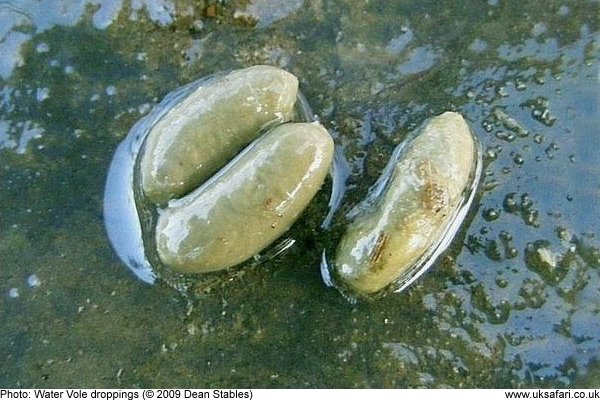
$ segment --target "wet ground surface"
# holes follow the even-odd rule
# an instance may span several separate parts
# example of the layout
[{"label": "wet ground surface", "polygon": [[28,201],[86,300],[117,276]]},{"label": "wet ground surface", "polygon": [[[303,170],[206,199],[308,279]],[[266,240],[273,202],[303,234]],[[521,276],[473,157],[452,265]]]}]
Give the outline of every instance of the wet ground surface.
[{"label": "wet ground surface", "polygon": [[[180,387],[195,386],[310,387],[588,387],[600,385],[600,149],[599,2],[591,1],[528,2],[495,0],[475,3],[424,1],[263,1],[75,0],[69,2],[33,1],[0,2],[0,250],[0,387]],[[329,182],[288,234],[297,241],[287,252],[265,263],[198,283],[189,299],[164,284],[149,286],[135,279],[111,250],[103,227],[102,194],[112,155],[133,124],[173,89],[204,75],[257,64],[277,65],[299,76],[301,89],[326,128],[332,133],[350,168],[346,197],[330,232],[319,229],[327,210]],[[468,119],[485,150],[484,178],[473,208],[456,240],[432,270],[407,291],[375,301],[350,304],[334,289],[324,287],[319,270],[321,251],[337,239],[344,226],[343,212],[358,202],[377,178],[394,147],[424,119],[447,110],[459,111]]]}]

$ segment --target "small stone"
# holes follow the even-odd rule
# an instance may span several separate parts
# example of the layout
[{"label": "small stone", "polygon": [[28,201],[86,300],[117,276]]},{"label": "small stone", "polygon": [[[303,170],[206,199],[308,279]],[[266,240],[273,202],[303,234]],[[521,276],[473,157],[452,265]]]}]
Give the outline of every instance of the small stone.
[{"label": "small stone", "polygon": [[27,285],[31,288],[36,288],[40,286],[41,284],[41,282],[39,278],[36,274],[31,274],[27,279]]}]

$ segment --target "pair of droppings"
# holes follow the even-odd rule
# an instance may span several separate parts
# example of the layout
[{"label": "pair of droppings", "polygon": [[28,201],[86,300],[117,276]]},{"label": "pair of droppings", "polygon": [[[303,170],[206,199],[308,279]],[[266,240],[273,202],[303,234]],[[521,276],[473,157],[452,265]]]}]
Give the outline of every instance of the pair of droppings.
[{"label": "pair of droppings", "polygon": [[[228,268],[241,263],[268,247],[289,229],[319,190],[333,164],[334,144],[328,132],[317,122],[312,121],[308,106],[298,91],[298,79],[291,74],[275,67],[255,66],[194,82],[168,95],[153,112],[138,122],[117,150],[110,169],[105,194],[105,219],[110,240],[122,260],[144,281],[154,282],[156,265],[181,273],[199,274]],[[481,158],[478,143],[460,114],[448,112],[428,120],[395,150],[386,168],[365,199],[348,214],[350,221],[330,263],[325,253],[321,267],[324,280],[350,296],[367,297],[385,290],[402,290],[428,268],[450,242],[465,216],[474,194],[481,170]],[[341,179],[333,171],[333,180]]]}]

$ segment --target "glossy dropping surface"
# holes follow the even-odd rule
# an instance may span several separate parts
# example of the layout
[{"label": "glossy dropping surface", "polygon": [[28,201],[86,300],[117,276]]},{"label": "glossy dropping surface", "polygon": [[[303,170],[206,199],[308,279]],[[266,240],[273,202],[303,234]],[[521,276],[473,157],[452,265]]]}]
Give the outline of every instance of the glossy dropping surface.
[{"label": "glossy dropping surface", "polygon": [[146,196],[155,203],[164,203],[167,199],[180,197],[207,180],[256,137],[264,126],[277,122],[281,123],[291,120],[297,95],[298,83],[296,77],[281,69],[262,65],[234,71],[222,76],[208,79],[167,112],[152,128],[141,151],[140,172],[142,187]]},{"label": "glossy dropping surface", "polygon": [[164,264],[181,272],[207,272],[227,268],[240,263],[262,250],[289,229],[320,188],[329,169],[333,153],[333,143],[327,131],[317,123],[289,123],[278,126],[260,137],[205,184],[180,200],[171,201],[166,209],[160,211],[156,228],[156,239],[159,256]]},{"label": "glossy dropping surface", "polygon": [[390,160],[391,168],[387,183],[372,205],[365,205],[355,220],[350,223],[338,247],[335,262],[336,271],[342,281],[361,295],[378,292],[415,268],[420,268],[419,261],[431,248],[439,245],[448,225],[452,223],[461,201],[468,193],[476,166],[477,148],[469,128],[460,114],[448,112],[426,121],[415,137],[403,144],[401,152]]},{"label": "glossy dropping surface", "polygon": [[[0,4],[0,260],[0,387],[81,387],[448,388],[597,388],[600,384],[600,180],[599,67],[600,2],[584,0],[403,1],[311,0],[270,17],[256,13],[261,23],[242,17],[249,2],[180,0],[7,0]],[[296,241],[285,253],[240,272],[188,284],[187,297],[162,284],[148,285],[136,279],[111,249],[104,227],[103,202],[107,170],[117,148],[134,124],[175,88],[204,76],[259,64],[277,65],[299,77],[300,87],[324,127],[333,134],[345,175],[343,195],[326,235],[321,229],[329,200],[328,181],[285,236]],[[349,303],[337,290],[325,287],[318,271],[323,248],[340,238],[347,225],[344,214],[361,201],[384,168],[396,146],[426,119],[450,109],[464,115],[485,150],[481,192],[456,239],[434,266],[408,289],[372,302]],[[30,275],[38,276],[39,286],[28,285]]]}]

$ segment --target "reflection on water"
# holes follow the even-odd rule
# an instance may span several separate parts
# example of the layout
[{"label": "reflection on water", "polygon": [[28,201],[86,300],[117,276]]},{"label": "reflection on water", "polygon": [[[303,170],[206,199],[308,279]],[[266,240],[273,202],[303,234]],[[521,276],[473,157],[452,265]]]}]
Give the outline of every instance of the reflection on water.
[{"label": "reflection on water", "polygon": [[[600,223],[599,88],[598,1],[551,1],[543,4],[501,0],[471,4],[467,12],[461,2],[299,1],[283,3],[275,0],[244,2],[48,0],[0,2],[0,204],[4,205],[0,221],[1,291],[0,386],[210,386],[309,387],[459,387],[598,386],[600,354]],[[329,187],[321,192],[289,234],[296,242],[285,254],[259,266],[200,280],[188,300],[166,286],[147,287],[133,279],[110,249],[103,227],[102,196],[108,166],[116,147],[135,122],[171,90],[206,74],[259,63],[281,65],[300,77],[301,88],[324,125],[334,134],[348,178],[340,213],[331,219],[331,233],[325,236],[319,227],[326,213]],[[320,252],[343,231],[343,212],[359,202],[385,165],[392,149],[426,118],[452,108],[464,114],[486,149],[483,186],[466,226],[444,257],[409,291],[374,302],[351,305],[319,280]]]}]

